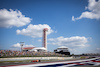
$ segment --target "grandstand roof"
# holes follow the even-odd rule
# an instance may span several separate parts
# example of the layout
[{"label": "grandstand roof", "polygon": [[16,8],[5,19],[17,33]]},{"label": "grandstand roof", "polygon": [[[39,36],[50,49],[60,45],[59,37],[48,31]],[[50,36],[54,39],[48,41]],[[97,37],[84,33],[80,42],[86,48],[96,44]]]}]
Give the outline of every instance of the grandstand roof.
[{"label": "grandstand roof", "polygon": [[69,48],[65,46],[60,46],[62,47],[57,47],[60,48]]},{"label": "grandstand roof", "polygon": [[46,48],[42,47],[38,47],[33,49],[35,49],[38,50],[36,49],[46,50]]},{"label": "grandstand roof", "polygon": [[36,47],[24,47],[21,49],[26,50],[30,50]]}]

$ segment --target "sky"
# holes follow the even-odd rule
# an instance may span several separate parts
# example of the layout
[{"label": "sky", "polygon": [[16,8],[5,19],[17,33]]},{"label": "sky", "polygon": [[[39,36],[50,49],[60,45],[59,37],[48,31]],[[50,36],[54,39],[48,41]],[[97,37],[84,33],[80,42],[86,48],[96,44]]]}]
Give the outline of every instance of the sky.
[{"label": "sky", "polygon": [[41,31],[45,28],[47,28],[49,29],[47,33],[47,47],[48,51],[54,52],[52,51],[57,48],[63,46],[68,47],[68,48],[72,55],[73,54],[92,53],[100,53],[100,0],[0,0],[0,49],[5,50],[20,50],[20,42],[25,42],[24,47],[42,47],[42,39],[43,32]]}]

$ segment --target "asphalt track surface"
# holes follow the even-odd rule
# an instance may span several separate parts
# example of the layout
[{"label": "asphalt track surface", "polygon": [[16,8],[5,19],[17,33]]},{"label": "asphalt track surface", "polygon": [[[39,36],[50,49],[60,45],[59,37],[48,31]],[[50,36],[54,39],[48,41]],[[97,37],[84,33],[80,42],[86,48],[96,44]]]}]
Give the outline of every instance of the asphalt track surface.
[{"label": "asphalt track surface", "polygon": [[[77,66],[75,62],[74,64],[69,61],[57,61],[58,62],[56,63],[61,62],[67,62],[67,64],[65,65],[58,66],[52,65],[48,65],[44,66],[46,65],[42,66],[35,66],[34,65],[45,64],[51,63],[55,63],[56,61],[53,62],[54,61],[50,62],[51,61],[43,62],[8,62],[10,63],[6,62],[4,63],[0,63],[0,67],[10,67],[10,66],[14,67],[12,66],[17,67],[15,66],[20,67],[20,65],[25,65],[23,67],[26,65],[26,67],[100,67],[100,62],[100,58],[96,61],[90,62],[89,60],[88,64],[89,63],[88,65],[87,62],[78,62],[80,61],[74,60],[74,62],[77,61],[78,63],[78,64]],[[95,64],[99,63],[99,65],[95,65]],[[28,65],[32,65],[34,66],[28,66]],[[58,65],[59,65],[60,64],[58,64]],[[84,65],[83,66],[83,64],[84,64]],[[98,62],[98,61],[99,61],[99,62]]]},{"label": "asphalt track surface", "polygon": [[[16,65],[29,64],[33,64],[33,62],[25,62],[19,63],[15,62],[17,63],[0,63],[0,67],[5,67],[11,65]],[[74,67],[100,67],[100,65],[96,66],[88,65],[84,65],[86,66],[71,66]],[[65,67],[67,66],[62,66]],[[37,63],[38,63],[38,62],[37,61]],[[20,67],[20,66],[19,65],[19,67]]]}]

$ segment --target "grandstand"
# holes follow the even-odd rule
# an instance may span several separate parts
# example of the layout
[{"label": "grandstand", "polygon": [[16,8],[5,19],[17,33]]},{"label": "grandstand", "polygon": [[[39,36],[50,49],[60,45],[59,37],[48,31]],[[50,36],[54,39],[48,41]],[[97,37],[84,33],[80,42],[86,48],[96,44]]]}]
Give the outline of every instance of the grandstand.
[{"label": "grandstand", "polygon": [[65,54],[66,55],[70,55],[70,53],[68,49],[68,47],[63,46],[59,47],[53,51],[56,53]]},{"label": "grandstand", "polygon": [[59,54],[52,52],[41,52],[27,51],[20,51],[6,50],[0,50],[0,57],[62,57],[66,55],[60,54]]}]

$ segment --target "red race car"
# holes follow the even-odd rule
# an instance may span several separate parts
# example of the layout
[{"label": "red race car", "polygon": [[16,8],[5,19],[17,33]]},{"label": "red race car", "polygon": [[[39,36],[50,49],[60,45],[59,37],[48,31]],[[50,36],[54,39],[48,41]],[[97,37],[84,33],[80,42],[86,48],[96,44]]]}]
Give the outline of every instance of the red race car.
[{"label": "red race car", "polygon": [[31,62],[40,62],[40,60],[34,60]]}]

